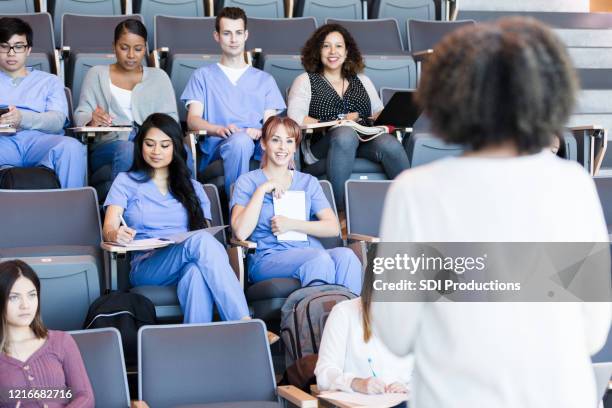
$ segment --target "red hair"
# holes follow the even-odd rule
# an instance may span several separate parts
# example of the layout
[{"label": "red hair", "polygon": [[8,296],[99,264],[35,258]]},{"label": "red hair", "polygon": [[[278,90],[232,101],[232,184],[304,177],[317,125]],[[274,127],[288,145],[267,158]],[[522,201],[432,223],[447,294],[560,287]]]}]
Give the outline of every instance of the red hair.
[{"label": "red hair", "polygon": [[[295,121],[288,117],[272,116],[265,123],[262,129],[262,133],[261,142],[267,144],[268,140],[274,135],[278,127],[283,125],[289,137],[295,140],[296,149],[299,149],[302,134],[299,126]],[[267,156],[265,150],[261,162],[261,168],[265,167],[267,163]],[[292,158],[289,164],[290,169],[296,168]]]}]

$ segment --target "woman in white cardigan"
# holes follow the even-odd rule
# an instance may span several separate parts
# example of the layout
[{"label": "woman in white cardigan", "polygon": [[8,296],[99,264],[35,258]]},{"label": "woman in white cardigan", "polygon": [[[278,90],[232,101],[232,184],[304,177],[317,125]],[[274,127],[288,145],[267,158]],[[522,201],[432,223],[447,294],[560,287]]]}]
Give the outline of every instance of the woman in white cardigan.
[{"label": "woman in white cardigan", "polygon": [[320,346],[315,373],[319,391],[335,390],[368,394],[389,393],[408,393],[410,380],[414,361],[411,355],[400,357],[393,355],[378,337],[371,332],[370,309],[374,276],[371,268],[366,271],[361,297],[339,303],[332,310],[326,322]]},{"label": "woman in white cardigan", "polygon": [[111,164],[113,180],[119,172],[130,170],[133,158],[133,140],[137,129],[151,113],[166,113],[178,121],[176,101],[171,82],[165,72],[156,68],[143,67],[142,62],[147,53],[147,32],[145,26],[138,19],[126,19],[116,26],[114,36],[114,49],[117,62],[109,65],[91,67],[84,80],[78,106],[75,112],[75,125],[80,126],[105,126],[116,125],[133,126],[132,134],[113,132],[104,135],[94,144],[90,160],[91,171],[94,172],[104,165]]}]

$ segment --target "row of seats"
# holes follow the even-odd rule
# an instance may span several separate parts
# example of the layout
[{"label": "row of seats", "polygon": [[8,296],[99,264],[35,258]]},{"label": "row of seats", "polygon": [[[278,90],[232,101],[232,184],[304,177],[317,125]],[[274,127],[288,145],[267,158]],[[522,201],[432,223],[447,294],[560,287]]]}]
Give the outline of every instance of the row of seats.
[{"label": "row of seats", "polygon": [[[287,394],[282,387],[276,388],[270,352],[265,339],[265,326],[259,321],[249,321],[199,325],[147,326],[140,329],[138,335],[139,364],[138,375],[138,399],[146,402],[150,406],[160,408],[209,403],[226,404],[221,406],[238,407],[242,404],[261,407],[279,407],[279,397],[285,399]],[[71,332],[82,356],[96,398],[97,406],[112,408],[129,407],[130,398],[121,344],[121,335],[115,328]],[[608,382],[612,368],[610,349],[605,348],[592,359],[599,398]]]}]

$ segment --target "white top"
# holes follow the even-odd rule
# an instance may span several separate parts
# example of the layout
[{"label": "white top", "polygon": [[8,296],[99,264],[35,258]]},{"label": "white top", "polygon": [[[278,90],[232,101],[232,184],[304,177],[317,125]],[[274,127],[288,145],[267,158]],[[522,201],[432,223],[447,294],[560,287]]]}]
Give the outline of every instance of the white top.
[{"label": "white top", "polygon": [[373,376],[373,372],[388,385],[395,382],[409,383],[414,363],[412,356],[407,356],[399,358],[393,355],[381,341],[373,334],[368,343],[364,343],[361,310],[361,298],[356,298],[336,304],[326,322],[321,342],[315,372],[318,388],[323,391],[328,390],[352,391],[351,383],[354,378],[368,378]]},{"label": "white top", "polygon": [[228,78],[232,84],[236,85],[241,76],[244,74],[249,67],[249,65],[245,65],[244,67],[240,68],[234,68],[226,66],[220,63],[216,63],[219,67],[224,73]]},{"label": "white top", "polygon": [[132,91],[128,90],[115,86],[109,78],[111,94],[118,104],[122,109],[131,123],[133,121],[132,106],[131,102],[132,100]]},{"label": "white top", "polygon": [[[290,89],[288,97],[288,106],[287,115],[299,124],[303,123],[304,118],[308,115],[311,98],[311,84],[307,73],[303,73],[296,77]],[[371,115],[378,113],[384,108],[383,104],[372,81],[365,74],[358,74],[357,76],[362,83],[369,97],[371,105]]]},{"label": "white top", "polygon": [[[557,408],[596,407],[595,383],[590,358],[605,343],[612,316],[609,303],[381,303],[372,304],[373,324],[377,333],[391,351],[399,355],[414,353],[415,363],[412,385],[413,408],[436,407]],[[551,242],[608,242],[606,227],[594,184],[585,170],[576,163],[559,159],[548,151],[516,158],[450,158],[405,171],[391,187],[386,198],[381,233],[382,241],[398,241]]]}]

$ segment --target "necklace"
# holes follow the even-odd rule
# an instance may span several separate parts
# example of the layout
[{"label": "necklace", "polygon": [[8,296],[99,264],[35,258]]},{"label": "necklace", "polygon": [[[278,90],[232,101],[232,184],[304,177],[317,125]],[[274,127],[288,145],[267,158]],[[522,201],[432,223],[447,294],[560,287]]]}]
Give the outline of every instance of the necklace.
[{"label": "necklace", "polygon": [[[337,116],[338,119],[341,120],[345,119],[348,113],[348,109],[347,102],[344,96],[345,96],[345,79],[341,76],[342,85],[340,98],[342,103],[342,110]],[[329,79],[327,78],[325,74],[322,75],[323,78],[328,84],[332,89],[337,95],[337,93],[333,85]]]}]

